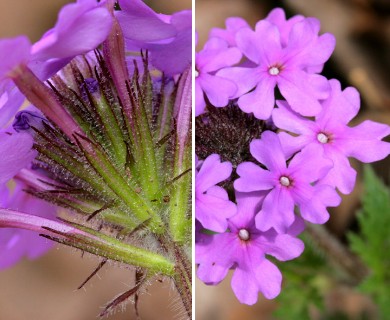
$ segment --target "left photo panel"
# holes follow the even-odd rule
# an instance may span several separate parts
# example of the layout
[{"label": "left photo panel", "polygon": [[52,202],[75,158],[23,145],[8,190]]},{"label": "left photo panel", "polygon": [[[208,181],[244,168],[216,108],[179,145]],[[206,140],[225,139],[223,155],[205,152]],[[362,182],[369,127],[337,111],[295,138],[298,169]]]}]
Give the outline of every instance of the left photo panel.
[{"label": "left photo panel", "polygon": [[83,0],[50,2],[45,0],[11,2],[3,0],[0,4],[0,179],[0,320],[51,319],[55,320],[126,319],[192,319],[192,169],[193,165],[192,134],[192,75],[193,20],[191,0]]}]

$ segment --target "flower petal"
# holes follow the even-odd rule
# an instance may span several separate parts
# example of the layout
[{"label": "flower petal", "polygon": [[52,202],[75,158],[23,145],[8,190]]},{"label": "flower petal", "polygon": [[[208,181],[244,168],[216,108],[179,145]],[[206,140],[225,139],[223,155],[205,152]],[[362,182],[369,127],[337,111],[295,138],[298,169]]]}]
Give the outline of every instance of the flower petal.
[{"label": "flower petal", "polygon": [[272,114],[272,118],[274,122],[277,127],[295,134],[311,134],[316,128],[315,123],[303,117],[297,113],[293,111],[286,101],[277,100],[276,103],[278,107],[274,109]]},{"label": "flower petal", "polygon": [[312,138],[309,136],[304,135],[298,136],[293,136],[284,132],[283,132],[278,133],[278,134],[282,147],[283,151],[285,155],[286,159],[290,158],[293,154],[301,150],[307,145],[312,142]]},{"label": "flower petal", "polygon": [[264,190],[268,190],[274,187],[275,184],[275,180],[272,173],[268,171],[261,168],[253,163],[249,162],[245,162],[238,165],[237,169],[237,173],[241,178],[236,179],[234,183],[234,188],[238,191],[243,192],[247,192]]},{"label": "flower petal", "polygon": [[226,179],[229,177],[232,171],[232,167],[231,163],[227,162],[221,162],[220,156],[216,154],[212,154],[205,159],[200,170],[199,171],[196,176],[196,188],[197,192],[203,193],[209,188]]},{"label": "flower petal", "polygon": [[329,220],[329,214],[325,207],[331,206],[334,207],[339,205],[341,201],[340,197],[337,193],[335,189],[327,185],[321,185],[315,187],[315,191],[313,196],[310,201],[305,201],[299,205],[301,214],[304,219],[312,223],[319,224],[323,224]]},{"label": "flower petal", "polygon": [[217,232],[225,232],[228,226],[226,220],[236,214],[236,206],[233,202],[229,201],[227,193],[223,188],[216,186],[210,188],[206,194],[201,194],[196,197],[196,217],[204,228]]},{"label": "flower petal", "polygon": [[240,97],[238,101],[238,105],[243,112],[248,113],[253,113],[256,118],[259,119],[266,120],[270,118],[275,102],[275,96],[274,91],[276,83],[275,79],[263,74],[259,79],[257,86],[255,90],[244,95]]},{"label": "flower petal", "polygon": [[281,261],[285,261],[294,259],[301,255],[304,249],[304,245],[303,241],[299,239],[288,234],[280,234],[275,237],[274,242],[261,241],[262,239],[257,240],[261,245],[266,253],[273,256]]},{"label": "flower petal", "polygon": [[206,94],[211,104],[217,107],[223,107],[227,105],[231,97],[236,93],[237,89],[235,83],[227,79],[216,76],[205,74],[203,74],[198,77],[198,80],[203,90]]},{"label": "flower petal", "polygon": [[54,28],[48,32],[36,43],[32,46],[32,59],[36,60],[63,59],[86,53],[94,49],[106,39],[111,29],[112,23],[112,17],[108,10],[104,7],[99,7],[95,1],[80,1],[79,2],[67,5],[63,7],[59,14],[58,20]]},{"label": "flower petal", "polygon": [[235,67],[226,68],[222,69],[216,73],[216,76],[223,78],[229,79],[235,83],[237,87],[237,91],[233,98],[236,98],[246,93],[255,87],[261,77],[257,69],[249,68]]},{"label": "flower petal", "polygon": [[285,233],[289,227],[293,224],[294,220],[294,203],[293,199],[288,191],[284,188],[277,187],[270,192],[265,198],[262,209],[257,215],[255,219],[256,224],[256,228],[262,231],[266,231],[273,227],[278,233]]},{"label": "flower petal", "polygon": [[346,156],[353,157],[365,163],[368,163],[381,160],[387,157],[390,153],[390,143],[382,141],[380,140],[390,134],[390,126],[386,124],[382,124],[368,120],[357,126],[344,131],[344,134],[338,142],[338,144]]},{"label": "flower petal", "polygon": [[305,116],[316,116],[322,109],[321,105],[318,100],[329,94],[329,88],[324,77],[317,75],[310,75],[300,70],[296,69],[297,70],[285,70],[285,72],[281,72],[278,78],[278,86],[283,96],[287,101],[293,110]]},{"label": "flower petal", "polygon": [[250,151],[253,157],[262,164],[264,165],[271,171],[277,175],[286,169],[286,160],[277,134],[273,132],[269,131],[262,132],[261,139],[253,140],[250,144]]},{"label": "flower petal", "polygon": [[28,63],[30,56],[30,52],[31,44],[27,37],[23,36],[20,36],[15,38],[9,39],[4,39],[0,40],[0,81],[9,76],[12,71],[17,67],[24,64]]},{"label": "flower petal", "polygon": [[163,20],[150,8],[141,0],[132,0],[130,1],[124,0],[119,1],[122,11],[116,13],[117,16],[123,31],[126,38],[139,41],[156,41],[170,38],[176,36],[176,31],[175,27]]},{"label": "flower petal", "polygon": [[9,134],[5,132],[0,132],[0,153],[2,156],[0,163],[0,186],[4,184],[16,174],[23,168],[29,165],[36,155],[35,150],[32,150],[33,143],[33,139],[29,134],[25,133],[15,133]]},{"label": "flower petal", "polygon": [[206,105],[206,103],[204,97],[203,91],[200,84],[198,80],[196,78],[195,83],[195,116],[198,116],[204,113]]},{"label": "flower petal", "polygon": [[347,157],[339,152],[338,150],[333,150],[327,149],[325,155],[333,161],[334,166],[327,175],[322,180],[321,178],[321,183],[336,187],[337,187],[340,192],[344,194],[348,194],[351,193],[354,187],[357,173],[351,166]]},{"label": "flower petal", "polygon": [[313,183],[326,176],[333,167],[333,161],[332,161],[324,156],[323,148],[320,145],[312,143],[306,147],[300,152],[295,155],[289,164],[289,171],[293,177],[297,177],[301,181],[305,181],[308,183]]}]

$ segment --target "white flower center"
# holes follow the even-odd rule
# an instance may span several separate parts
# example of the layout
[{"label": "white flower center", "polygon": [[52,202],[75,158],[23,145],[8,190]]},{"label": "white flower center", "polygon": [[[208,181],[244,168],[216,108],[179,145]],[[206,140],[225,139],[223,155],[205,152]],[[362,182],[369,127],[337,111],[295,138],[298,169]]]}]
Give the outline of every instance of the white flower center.
[{"label": "white flower center", "polygon": [[279,68],[275,67],[271,67],[269,70],[269,74],[275,76],[279,74],[280,72]]},{"label": "white flower center", "polygon": [[194,75],[195,73],[195,78],[199,76],[199,72],[195,69]]},{"label": "white flower center", "polygon": [[281,185],[286,186],[284,187],[290,186],[290,179],[288,177],[284,176],[283,175],[280,179],[280,181]]},{"label": "white flower center", "polygon": [[328,143],[329,139],[328,136],[323,133],[319,133],[317,136],[317,140],[321,143],[324,144]]},{"label": "white flower center", "polygon": [[249,240],[250,235],[248,231],[249,230],[244,229],[240,229],[238,235],[241,240],[245,241]]}]

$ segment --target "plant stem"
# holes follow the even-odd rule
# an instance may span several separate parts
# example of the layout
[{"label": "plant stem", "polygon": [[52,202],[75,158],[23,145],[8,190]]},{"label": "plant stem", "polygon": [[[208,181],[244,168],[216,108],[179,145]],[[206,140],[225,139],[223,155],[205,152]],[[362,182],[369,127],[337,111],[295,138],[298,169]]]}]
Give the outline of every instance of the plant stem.
[{"label": "plant stem", "polygon": [[174,256],[175,260],[174,274],[172,278],[180,297],[189,320],[193,319],[192,318],[192,264],[191,260],[186,253],[184,246],[174,242],[170,239],[164,237],[160,237],[159,241],[161,245],[170,255]]},{"label": "plant stem", "polygon": [[358,284],[367,276],[369,271],[362,261],[345,246],[322,225],[318,225],[306,224],[306,230],[311,239],[318,249],[325,253],[329,260],[343,271],[348,277],[349,281],[353,284]]},{"label": "plant stem", "polygon": [[180,296],[188,317],[188,319],[192,319],[192,265],[190,260],[180,246],[174,245],[175,255],[176,261],[174,281],[175,285]]}]

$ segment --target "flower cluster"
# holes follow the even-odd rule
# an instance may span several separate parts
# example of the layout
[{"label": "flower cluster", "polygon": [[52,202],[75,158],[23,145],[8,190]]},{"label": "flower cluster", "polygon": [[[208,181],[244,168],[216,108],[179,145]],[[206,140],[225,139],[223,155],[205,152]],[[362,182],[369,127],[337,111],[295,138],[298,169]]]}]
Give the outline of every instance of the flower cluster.
[{"label": "flower cluster", "polygon": [[[343,90],[338,80],[327,80],[320,72],[335,48],[335,38],[330,34],[319,35],[320,24],[317,19],[298,16],[286,19],[283,9],[276,8],[264,19],[257,23],[254,30],[241,18],[228,18],[225,29],[213,29],[204,47],[196,56],[196,152],[200,159],[196,175],[196,251],[197,275],[205,284],[215,285],[224,279],[229,269],[233,269],[232,288],[240,303],[255,304],[259,291],[267,298],[273,298],[279,294],[281,287],[281,275],[279,269],[265,257],[270,255],[281,261],[297,258],[303,252],[304,244],[296,236],[304,230],[304,223],[324,224],[329,218],[328,208],[337,206],[342,202],[338,192],[348,194],[353,190],[357,173],[348,163],[351,157],[366,163],[381,160],[390,155],[390,144],[381,140],[390,134],[390,126],[370,121],[366,121],[354,127],[348,125],[360,109],[359,93],[352,86]],[[255,130],[245,127],[245,123],[251,123]]]},{"label": "flower cluster", "polygon": [[[170,15],[157,14],[141,0],[78,0],[62,8],[55,26],[33,45],[25,36],[0,40],[0,153],[4,155],[0,164],[0,229],[0,251],[0,268],[9,267],[25,256],[35,258],[44,253],[52,243],[38,236],[37,232],[49,239],[98,255],[106,261],[111,260],[135,266],[137,270],[135,287],[116,298],[102,311],[104,317],[113,308],[133,295],[137,295],[138,289],[155,275],[162,275],[172,279],[180,293],[187,315],[191,317],[191,207],[189,202],[191,186],[191,99],[192,95],[191,58],[191,10],[186,10]],[[55,221],[58,207],[67,208],[60,213],[61,222]],[[21,111],[17,113],[24,101],[28,101]]]}]

